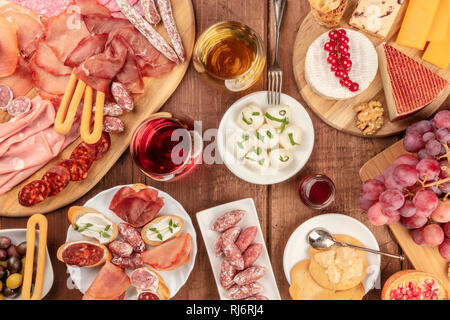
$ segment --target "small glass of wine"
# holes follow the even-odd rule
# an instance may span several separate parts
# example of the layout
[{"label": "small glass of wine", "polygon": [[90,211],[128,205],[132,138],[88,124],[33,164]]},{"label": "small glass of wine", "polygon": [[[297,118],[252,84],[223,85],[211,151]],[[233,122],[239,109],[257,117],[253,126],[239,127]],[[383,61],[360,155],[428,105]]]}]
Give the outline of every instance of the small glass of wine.
[{"label": "small glass of wine", "polygon": [[199,38],[194,48],[193,63],[196,70],[200,75],[201,79],[214,88],[227,91],[236,92],[245,90],[255,84],[261,76],[265,67],[266,58],[263,44],[259,36],[249,27],[234,21],[224,21],[213,25],[206,30]]},{"label": "small glass of wine", "polygon": [[322,209],[330,205],[335,199],[335,192],[336,194],[335,186],[332,180],[326,176],[319,174],[311,175],[306,177],[300,182],[298,191],[301,199],[304,204],[313,209]]},{"label": "small glass of wine", "polygon": [[201,154],[197,145],[199,141],[196,137],[188,120],[181,120],[171,117],[158,116],[150,118],[141,124],[136,130],[133,135],[130,146],[130,151],[133,159],[143,173],[154,180],[163,181],[174,181],[186,176],[193,171]]}]

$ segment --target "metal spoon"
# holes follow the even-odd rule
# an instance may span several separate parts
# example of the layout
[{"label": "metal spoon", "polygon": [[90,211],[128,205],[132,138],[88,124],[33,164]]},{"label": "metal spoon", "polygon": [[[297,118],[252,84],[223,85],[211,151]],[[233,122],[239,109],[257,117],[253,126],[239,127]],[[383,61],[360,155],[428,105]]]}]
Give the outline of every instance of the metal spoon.
[{"label": "metal spoon", "polygon": [[345,247],[349,247],[360,250],[366,251],[371,253],[378,254],[402,260],[407,259],[403,256],[400,256],[387,253],[362,247],[357,246],[342,242],[336,241],[330,233],[326,230],[322,228],[315,228],[308,233],[307,238],[308,243],[315,249],[325,249],[330,247],[335,244]]}]

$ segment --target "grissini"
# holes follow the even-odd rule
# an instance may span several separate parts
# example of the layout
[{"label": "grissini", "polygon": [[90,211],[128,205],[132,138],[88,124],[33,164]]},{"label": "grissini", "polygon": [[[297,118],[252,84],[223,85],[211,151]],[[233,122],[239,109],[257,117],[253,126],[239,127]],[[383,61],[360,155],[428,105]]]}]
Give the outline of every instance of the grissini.
[{"label": "grissini", "polygon": [[152,246],[156,246],[160,245],[169,240],[180,235],[184,228],[184,223],[183,219],[177,216],[169,215],[164,216],[160,216],[156,218],[144,226],[141,231],[141,235],[144,242]]},{"label": "grissini", "polygon": [[[112,258],[112,256],[107,247],[99,243],[94,241],[89,241],[82,240],[78,241],[68,242],[60,246],[57,251],[57,259],[62,262],[72,266],[91,268],[103,265],[106,261],[110,261]],[[75,245],[87,245],[85,246],[93,245],[98,247],[104,251],[104,254],[102,258],[98,261],[90,264],[84,265],[80,265],[68,263],[68,260],[65,258],[64,253],[69,247]]]},{"label": "grissini", "polygon": [[[117,238],[118,234],[118,229],[116,225],[105,216],[99,212],[94,209],[80,206],[72,206],[68,211],[68,218],[74,229],[80,233],[84,237],[98,240],[101,243],[106,244],[111,242]],[[97,219],[106,225],[103,230],[97,230],[93,231],[88,235],[83,230],[87,230],[86,226],[87,222],[92,224],[91,228],[94,227],[95,223],[94,219]],[[84,220],[82,225],[80,223],[80,219]],[[100,229],[97,222],[96,229]],[[98,231],[98,236],[96,235],[97,231]],[[109,225],[111,227],[106,227]]]}]

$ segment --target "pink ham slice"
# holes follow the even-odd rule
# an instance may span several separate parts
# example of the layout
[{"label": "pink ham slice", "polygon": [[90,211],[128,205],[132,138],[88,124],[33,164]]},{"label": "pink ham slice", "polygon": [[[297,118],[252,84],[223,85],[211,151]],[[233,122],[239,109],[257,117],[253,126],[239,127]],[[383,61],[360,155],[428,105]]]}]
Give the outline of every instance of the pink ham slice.
[{"label": "pink ham slice", "polygon": [[65,91],[70,78],[70,75],[61,76],[57,76],[53,75],[40,67],[35,63],[35,56],[30,63],[30,69],[32,70],[32,74],[33,82],[34,86],[47,92],[54,95],[62,95]]},{"label": "pink ham slice", "polygon": [[52,74],[56,76],[61,76],[70,75],[72,71],[72,68],[65,66],[56,56],[53,50],[43,41],[39,41],[37,45],[37,49],[35,57],[34,62],[37,66]]},{"label": "pink ham slice", "polygon": [[117,29],[125,27],[129,27],[133,28],[130,22],[127,20],[116,19],[111,17],[107,17],[102,15],[96,14],[91,14],[83,17],[83,19],[89,32],[98,34],[102,34],[104,33],[108,34]]},{"label": "pink ham slice", "polygon": [[84,300],[92,299],[105,300],[113,300],[117,299],[124,294],[129,287],[131,283],[129,278],[124,270],[108,261],[106,261],[105,265],[101,269],[83,297]]},{"label": "pink ham slice", "polygon": [[27,65],[27,64],[23,59],[19,58],[19,63],[14,73],[7,77],[0,78],[0,85],[5,85],[11,88],[15,96],[24,96],[33,88],[32,75],[31,71]]},{"label": "pink ham slice", "polygon": [[65,66],[76,67],[81,64],[90,57],[97,54],[104,52],[106,42],[108,38],[108,34],[92,34],[82,40],[74,50],[68,57],[65,62]]},{"label": "pink ham slice", "polygon": [[75,0],[73,5],[79,6],[81,15],[98,14],[106,16],[110,16],[110,10],[100,3],[95,0]]},{"label": "pink ham slice", "polygon": [[53,50],[60,61],[65,61],[69,55],[76,47],[82,39],[86,37],[90,34],[83,20],[75,22],[71,14],[64,13],[58,16],[50,18],[48,22],[47,30],[45,36],[45,40],[47,43]]}]

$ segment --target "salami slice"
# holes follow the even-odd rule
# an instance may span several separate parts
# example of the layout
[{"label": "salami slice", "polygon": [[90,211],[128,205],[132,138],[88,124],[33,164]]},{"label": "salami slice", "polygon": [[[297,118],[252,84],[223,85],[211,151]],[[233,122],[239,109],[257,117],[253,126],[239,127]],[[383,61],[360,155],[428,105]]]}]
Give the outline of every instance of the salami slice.
[{"label": "salami slice", "polygon": [[6,110],[6,109],[9,104],[13,99],[13,93],[10,87],[9,87],[5,85],[0,85],[0,110]]},{"label": "salami slice", "polygon": [[89,145],[83,142],[73,150],[71,154],[69,159],[74,160],[78,162],[83,166],[86,171],[90,169],[91,166],[95,160],[96,156],[96,149],[94,145]]},{"label": "salami slice", "polygon": [[60,166],[54,166],[46,172],[42,178],[42,180],[46,181],[49,185],[51,190],[48,196],[54,196],[61,192],[68,184],[71,180],[71,176],[69,171],[66,167]]},{"label": "salami slice", "polygon": [[110,133],[118,133],[123,132],[125,128],[124,124],[120,119],[115,117],[105,116],[103,120],[103,131]]},{"label": "salami slice", "polygon": [[26,97],[21,96],[16,98],[9,103],[7,107],[7,111],[10,115],[14,117],[27,112],[31,109],[31,103],[30,99]]},{"label": "salami slice", "polygon": [[135,228],[130,225],[126,223],[120,223],[117,225],[119,233],[124,240],[132,246],[134,251],[137,252],[142,252],[144,251],[146,247],[141,235]]},{"label": "salami slice", "polygon": [[111,92],[115,100],[120,107],[126,111],[132,111],[134,108],[134,102],[130,94],[126,88],[122,83],[118,82],[113,82],[111,86]]},{"label": "salami slice", "polygon": [[88,172],[83,165],[83,164],[78,161],[78,160],[69,159],[67,160],[63,160],[59,161],[56,165],[62,166],[69,170],[71,178],[71,181],[80,181],[86,179],[88,175]]},{"label": "salami slice", "polygon": [[42,180],[35,180],[24,186],[20,191],[18,195],[18,199],[19,203],[23,206],[30,207],[35,205],[45,200],[49,196],[51,189],[47,182]]},{"label": "salami slice", "polygon": [[123,113],[123,109],[116,103],[108,102],[110,103],[106,103],[104,107],[104,116],[109,116],[114,117],[121,116]]},{"label": "salami slice", "polygon": [[96,156],[95,160],[99,160],[103,158],[109,149],[111,144],[111,141],[109,133],[105,132],[103,132],[101,137],[99,141],[95,144],[96,150]]},{"label": "salami slice", "polygon": [[147,291],[143,292],[141,292],[138,297],[138,300],[160,300],[160,299],[155,293]]}]

